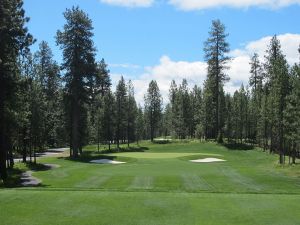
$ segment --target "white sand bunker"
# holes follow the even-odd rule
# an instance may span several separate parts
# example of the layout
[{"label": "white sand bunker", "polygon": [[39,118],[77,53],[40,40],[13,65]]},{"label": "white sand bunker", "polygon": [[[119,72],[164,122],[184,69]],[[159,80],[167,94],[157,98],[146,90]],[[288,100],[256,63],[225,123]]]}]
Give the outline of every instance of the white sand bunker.
[{"label": "white sand bunker", "polygon": [[104,164],[123,164],[127,162],[116,161],[107,159],[100,159],[98,160],[94,160],[90,161],[91,163]]},{"label": "white sand bunker", "polygon": [[204,163],[217,162],[221,162],[226,161],[226,160],[215,158],[203,158],[205,159],[190,160],[191,162],[200,163]]}]

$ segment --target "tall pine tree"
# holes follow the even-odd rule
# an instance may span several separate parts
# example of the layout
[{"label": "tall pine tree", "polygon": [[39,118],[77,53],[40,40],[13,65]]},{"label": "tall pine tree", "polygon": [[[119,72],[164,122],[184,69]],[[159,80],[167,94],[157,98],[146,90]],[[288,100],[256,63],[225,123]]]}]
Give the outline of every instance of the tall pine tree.
[{"label": "tall pine tree", "polygon": [[67,9],[64,15],[66,22],[63,31],[57,31],[57,43],[63,51],[63,62],[62,67],[66,72],[64,77],[66,98],[68,107],[67,108],[69,116],[70,140],[70,156],[77,157],[84,143],[86,127],[86,118],[87,114],[85,104],[88,100],[88,90],[85,88],[88,86],[87,82],[94,79],[90,79],[95,75],[95,48],[92,40],[93,34],[92,29],[93,31],[92,23],[87,14],[77,7],[73,7],[72,9]]},{"label": "tall pine tree", "polygon": [[[227,54],[229,51],[229,45],[225,38],[229,35],[225,31],[225,27],[220,20],[213,20],[211,30],[209,33],[209,37],[204,45],[205,56],[208,66],[208,71],[207,80],[205,83],[205,91],[207,92],[204,97],[207,97],[206,101],[212,100],[210,103],[213,108],[209,113],[214,113],[214,127],[211,136],[216,139],[220,142],[222,142],[222,128],[223,130],[221,119],[222,115],[221,106],[221,98],[224,82],[228,81],[229,77],[225,74],[225,70],[229,67],[227,65],[230,59]],[[212,99],[207,98],[210,96]]]}]

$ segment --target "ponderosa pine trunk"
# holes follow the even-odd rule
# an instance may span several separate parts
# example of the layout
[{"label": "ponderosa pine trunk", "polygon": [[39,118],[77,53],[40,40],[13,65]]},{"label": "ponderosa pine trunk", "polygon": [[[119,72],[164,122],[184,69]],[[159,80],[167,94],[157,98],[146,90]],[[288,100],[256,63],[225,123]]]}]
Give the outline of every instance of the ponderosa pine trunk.
[{"label": "ponderosa pine trunk", "polygon": [[3,101],[4,100],[0,99],[0,171],[1,179],[3,180],[7,179],[8,174],[7,176],[6,159],[6,154],[5,143],[5,139],[4,132],[5,134],[4,128],[3,109]]},{"label": "ponderosa pine trunk", "polygon": [[72,117],[72,134],[71,139],[72,153],[72,157],[76,158],[78,157],[79,149],[79,113],[78,100],[76,96],[76,94],[73,98],[72,107],[72,113],[71,111]]}]

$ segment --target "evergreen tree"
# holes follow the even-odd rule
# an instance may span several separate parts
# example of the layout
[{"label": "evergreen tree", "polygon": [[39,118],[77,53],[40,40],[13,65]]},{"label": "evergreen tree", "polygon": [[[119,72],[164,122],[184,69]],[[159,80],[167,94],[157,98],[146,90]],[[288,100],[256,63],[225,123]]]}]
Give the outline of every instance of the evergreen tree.
[{"label": "evergreen tree", "polygon": [[165,106],[164,111],[162,117],[162,134],[164,137],[171,136],[173,135],[173,131],[172,116],[172,108],[170,103]]},{"label": "evergreen tree", "polygon": [[258,121],[260,121],[261,120],[260,115],[262,108],[263,83],[263,79],[264,79],[262,66],[259,60],[259,56],[255,53],[251,59],[250,66],[251,64],[250,77],[249,84],[252,89],[252,96],[250,104],[251,104],[251,114],[251,118],[253,126],[252,125],[251,133],[252,139],[256,139],[258,136],[258,129],[259,129],[258,125]]},{"label": "evergreen tree", "polygon": [[288,147],[287,145],[285,146],[289,148],[290,152],[289,152],[292,157],[292,163],[295,164],[296,162],[297,151],[299,150],[300,146],[300,70],[299,65],[295,65],[292,69],[291,76],[291,85],[292,89],[291,93],[287,96],[286,101],[287,101],[287,105],[284,111],[284,115],[285,137],[288,142]]},{"label": "evergreen tree", "polygon": [[171,124],[170,128],[171,130],[171,135],[174,136],[178,137],[178,119],[177,121],[178,113],[179,113],[177,101],[177,96],[176,98],[178,91],[177,85],[175,81],[176,80],[172,80],[169,91],[169,96],[171,115],[170,114]]},{"label": "evergreen tree", "polygon": [[203,98],[203,121],[204,137],[205,139],[216,138],[216,119],[215,121],[216,115],[216,102],[214,98],[215,94],[214,93],[214,87],[213,83],[214,83],[212,78],[208,73],[208,77],[204,83]]},{"label": "evergreen tree", "polygon": [[134,95],[134,88],[132,83],[131,80],[129,80],[127,86],[127,111],[127,143],[129,148],[129,142],[135,141],[136,118],[137,114],[137,107]]},{"label": "evergreen tree", "polygon": [[7,150],[12,147],[11,133],[13,129],[12,125],[15,119],[14,114],[15,108],[14,108],[17,96],[16,96],[18,85],[18,57],[23,51],[27,51],[29,46],[32,44],[33,40],[32,36],[28,32],[27,28],[25,26],[29,19],[28,17],[25,17],[25,12],[23,8],[23,0],[2,0],[0,6],[0,75],[0,148],[0,176],[4,181],[7,177],[7,168],[6,164],[7,154]]},{"label": "evergreen tree", "polygon": [[145,96],[145,113],[147,117],[147,120],[149,124],[150,132],[150,137],[151,141],[153,141],[161,118],[162,110],[162,98],[157,84],[156,81],[152,80],[149,84],[149,86],[147,90],[147,94]]},{"label": "evergreen tree", "polygon": [[95,93],[99,93],[103,96],[110,91],[111,84],[111,80],[109,75],[110,71],[107,67],[107,64],[106,64],[104,59],[102,59],[97,65],[96,82],[97,92]]},{"label": "evergreen tree", "polygon": [[271,125],[271,151],[275,151],[279,152],[280,156],[279,162],[282,164],[284,163],[284,136],[283,115],[286,105],[285,99],[289,92],[289,80],[288,65],[284,55],[281,50],[281,46],[279,41],[275,35],[271,40],[269,47],[267,51],[265,67],[268,80],[267,81],[269,86],[270,96],[269,94],[270,112],[271,112],[269,121]]},{"label": "evergreen tree", "polygon": [[126,138],[127,124],[127,112],[126,114],[127,106],[127,90],[125,81],[123,77],[123,75],[116,88],[115,96],[116,100],[116,137],[117,147],[119,150],[119,143],[121,139],[122,141],[123,142],[124,142]]},{"label": "evergreen tree", "polygon": [[233,107],[233,100],[230,94],[226,94],[225,97],[225,110],[224,115],[226,119],[225,120],[225,128],[224,126],[225,133],[224,133],[227,138],[227,141],[230,143],[233,136],[233,126],[234,122]]},{"label": "evergreen tree", "polygon": [[39,46],[39,50],[35,54],[35,72],[37,76],[37,82],[38,80],[43,94],[39,97],[44,96],[45,104],[45,119],[44,142],[49,146],[53,147],[58,146],[62,144],[63,140],[61,140],[61,130],[63,130],[63,126],[64,122],[59,119],[63,117],[61,95],[60,69],[56,62],[53,60],[53,56],[52,51],[48,45],[48,42],[42,41]]},{"label": "evergreen tree", "polygon": [[102,124],[103,136],[104,140],[106,140],[108,144],[109,148],[109,151],[111,148],[111,144],[114,139],[114,135],[116,127],[116,102],[115,97],[111,91],[110,90],[104,95],[103,114]]},{"label": "evergreen tree", "polygon": [[196,137],[196,129],[197,131],[197,136],[198,138],[202,138],[204,134],[204,120],[203,115],[204,117],[203,110],[203,99],[202,92],[201,88],[196,85],[195,85],[191,93],[190,92],[191,104],[191,121],[191,135],[192,137]]},{"label": "evergreen tree", "polygon": [[144,137],[145,139],[145,126],[144,115],[142,107],[139,105],[137,110],[136,123],[136,140],[138,145],[139,143],[139,141],[143,139]]},{"label": "evergreen tree", "polygon": [[205,84],[205,91],[212,93],[212,99],[211,103],[214,108],[214,119],[215,121],[212,137],[217,139],[220,143],[222,140],[222,131],[221,114],[220,105],[223,83],[229,80],[229,77],[225,74],[225,70],[229,67],[226,66],[230,59],[230,58],[225,54],[229,52],[229,45],[225,38],[229,35],[225,33],[225,27],[220,20],[213,20],[211,30],[209,33],[209,37],[205,43],[204,46],[205,57],[208,64],[208,72],[207,81]]},{"label": "evergreen tree", "polygon": [[63,51],[63,62],[62,67],[66,72],[64,77],[66,98],[68,107],[67,108],[69,116],[70,140],[70,156],[77,157],[85,141],[86,127],[86,117],[87,115],[85,103],[88,102],[88,91],[86,87],[89,86],[88,83],[95,75],[95,50],[92,39],[93,35],[92,21],[89,19],[88,15],[78,8],[73,7],[72,9],[67,9],[64,15],[66,22],[63,31],[57,31],[57,43]]}]

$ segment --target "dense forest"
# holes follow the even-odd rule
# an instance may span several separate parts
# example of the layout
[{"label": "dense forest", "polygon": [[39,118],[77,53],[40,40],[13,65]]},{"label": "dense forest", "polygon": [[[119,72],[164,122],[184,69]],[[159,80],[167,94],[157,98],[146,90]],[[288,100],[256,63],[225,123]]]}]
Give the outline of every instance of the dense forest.
[{"label": "dense forest", "polygon": [[224,92],[224,85],[231,77],[226,72],[228,68],[230,46],[226,39],[228,35],[223,24],[218,20],[213,21],[203,50],[208,67],[206,81],[190,89],[186,79],[179,84],[171,80],[168,103],[164,105],[157,82],[153,79],[149,84],[142,106],[136,102],[133,83],[121,77],[116,87],[112,88],[109,69],[104,59],[96,61],[97,52],[93,42],[93,23],[86,13],[77,7],[64,11],[65,23],[55,36],[56,42],[62,51],[63,59],[61,64],[55,61],[49,45],[44,41],[40,41],[38,51],[32,52],[30,48],[36,41],[25,26],[29,19],[25,14],[22,0],[3,0],[0,5],[0,171],[2,180],[8,178],[7,169],[14,166],[13,158],[17,155],[22,156],[25,163],[28,156],[35,161],[36,152],[51,147],[70,146],[70,157],[77,157],[81,154],[85,145],[90,144],[107,145],[110,150],[112,142],[116,144],[119,151],[120,143],[131,143],[162,136],[183,139],[215,140],[219,143],[242,144],[256,145],[271,153],[279,153],[279,164],[285,163],[285,156],[289,156],[289,162],[294,163],[299,156],[300,144],[300,64],[289,65],[282,51],[280,43],[276,35],[271,39],[264,57],[254,54],[250,63],[249,82],[247,86],[242,85],[233,95]]}]

